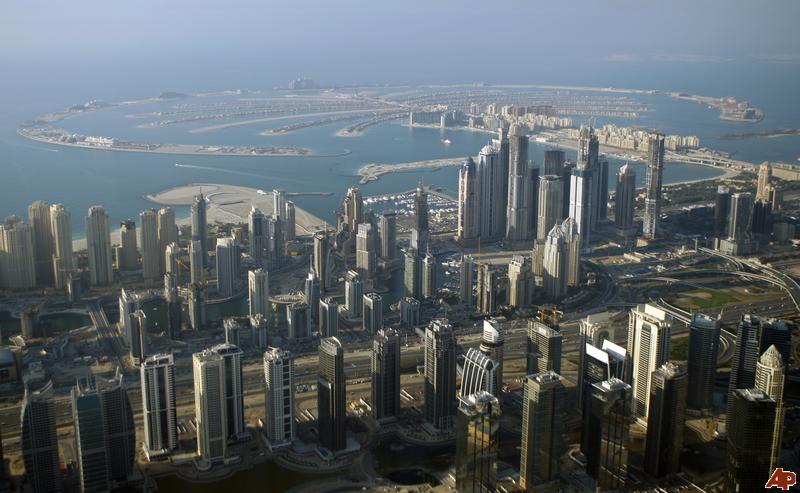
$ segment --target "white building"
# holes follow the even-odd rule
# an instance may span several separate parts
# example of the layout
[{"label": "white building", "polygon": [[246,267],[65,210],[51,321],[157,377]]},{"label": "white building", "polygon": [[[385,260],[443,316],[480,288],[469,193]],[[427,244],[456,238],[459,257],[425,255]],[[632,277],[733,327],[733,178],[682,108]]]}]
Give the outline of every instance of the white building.
[{"label": "white building", "polygon": [[265,385],[265,416],[262,422],[262,428],[271,447],[291,444],[295,436],[294,411],[294,391],[293,374],[294,362],[291,351],[271,347],[265,351],[263,358]]}]

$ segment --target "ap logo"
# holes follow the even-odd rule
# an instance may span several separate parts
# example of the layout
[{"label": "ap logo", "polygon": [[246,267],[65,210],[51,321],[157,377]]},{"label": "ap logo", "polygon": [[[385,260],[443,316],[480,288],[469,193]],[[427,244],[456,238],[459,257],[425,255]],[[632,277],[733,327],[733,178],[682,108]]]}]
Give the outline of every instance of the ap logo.
[{"label": "ap logo", "polygon": [[781,490],[788,491],[790,487],[796,484],[797,480],[797,474],[791,471],[786,471],[781,468],[776,468],[769,480],[766,482],[765,487],[769,489],[774,488],[780,488]]}]

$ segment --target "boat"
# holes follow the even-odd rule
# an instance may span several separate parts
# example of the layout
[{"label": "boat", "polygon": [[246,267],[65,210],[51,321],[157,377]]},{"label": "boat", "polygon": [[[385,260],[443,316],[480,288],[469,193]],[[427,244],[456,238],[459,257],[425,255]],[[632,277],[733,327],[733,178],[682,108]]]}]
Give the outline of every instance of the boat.
[{"label": "boat", "polygon": [[442,139],[441,142],[446,145],[448,145],[452,144],[452,141],[448,139]]}]

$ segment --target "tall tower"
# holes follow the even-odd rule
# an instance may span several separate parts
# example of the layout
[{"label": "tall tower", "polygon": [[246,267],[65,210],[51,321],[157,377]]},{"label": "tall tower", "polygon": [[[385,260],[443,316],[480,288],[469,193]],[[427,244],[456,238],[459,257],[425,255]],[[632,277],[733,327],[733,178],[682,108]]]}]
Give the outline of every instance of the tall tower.
[{"label": "tall tower", "polygon": [[399,301],[400,321],[400,327],[405,328],[413,328],[419,326],[421,322],[420,313],[420,302],[416,299],[412,297],[404,297]]},{"label": "tall tower", "polygon": [[338,332],[339,310],[339,305],[336,298],[332,297],[326,297],[320,300],[319,317],[319,332],[321,337],[331,337],[336,336]]},{"label": "tall tower", "polygon": [[544,244],[542,265],[543,269],[543,284],[545,292],[551,299],[557,299],[566,295],[568,287],[577,285],[579,280],[581,237],[577,232],[577,225],[572,218],[568,218],[560,225],[554,226],[548,234]]},{"label": "tall tower", "polygon": [[561,372],[562,343],[563,339],[561,333],[548,326],[541,322],[534,320],[529,320],[527,332],[527,352],[528,358],[526,372],[528,374],[540,373],[552,370],[557,373]]},{"label": "tall tower", "polygon": [[664,136],[660,134],[654,134],[649,137],[648,143],[647,168],[645,191],[645,205],[643,235],[649,239],[655,239],[660,221],[662,193],[662,181],[664,154]]},{"label": "tall tower", "polygon": [[621,230],[629,230],[633,228],[634,209],[636,193],[636,176],[632,167],[627,163],[620,168],[617,176],[615,198],[615,227]]},{"label": "tall tower", "polygon": [[285,210],[284,219],[285,227],[284,226],[285,235],[284,236],[286,241],[294,241],[296,238],[296,211],[295,204],[291,201],[287,201],[285,205]]},{"label": "tall tower", "polygon": [[207,319],[206,306],[205,307],[206,295],[205,288],[203,285],[195,283],[191,283],[188,288],[189,294],[188,302],[190,323],[191,328],[195,330],[200,330],[205,328]]},{"label": "tall tower", "polygon": [[232,237],[224,237],[217,240],[216,251],[217,287],[220,296],[227,298],[234,295],[236,288],[236,282],[238,275],[238,248]]},{"label": "tall tower", "polygon": [[264,214],[257,208],[253,206],[248,215],[249,243],[249,252],[251,257],[257,262],[263,260],[267,253],[267,243],[266,224]]},{"label": "tall tower", "polygon": [[478,176],[478,170],[472,158],[468,157],[462,166],[459,171],[458,219],[458,229],[457,233],[459,241],[468,241],[477,239],[481,233],[481,195],[480,184]]},{"label": "tall tower", "polygon": [[412,228],[411,246],[421,252],[428,250],[428,245],[430,237],[429,223],[428,194],[425,190],[422,182],[418,183],[414,197],[414,222]]},{"label": "tall tower", "polygon": [[751,234],[752,219],[753,199],[752,194],[748,192],[742,192],[738,193],[732,193],[729,208],[728,239],[735,241],[744,241],[750,238]]},{"label": "tall tower", "polygon": [[431,299],[436,297],[438,290],[437,277],[436,258],[431,254],[427,252],[422,259],[421,270],[421,297],[425,299]]},{"label": "tall tower", "polygon": [[397,243],[396,236],[397,232],[396,219],[396,213],[393,211],[388,211],[380,214],[379,225],[380,249],[380,257],[388,260],[396,258]]},{"label": "tall tower", "polygon": [[667,361],[670,351],[670,339],[672,318],[670,314],[651,304],[641,304],[630,310],[627,346],[627,353],[632,355],[632,368],[630,380],[633,391],[632,402],[632,415],[641,423],[646,424],[649,413],[649,403],[652,383],[651,376],[655,370]]},{"label": "tall tower", "polygon": [[726,428],[732,427],[731,414],[733,394],[736,389],[747,389],[755,386],[755,374],[758,358],[762,351],[760,342],[762,330],[762,323],[759,317],[745,313],[738,324],[737,333],[729,381],[726,418]]},{"label": "tall tower", "polygon": [[194,284],[205,284],[205,272],[202,247],[200,240],[191,240],[189,247],[190,275],[190,282]]},{"label": "tall tower", "polygon": [[320,280],[321,293],[323,292],[329,287],[327,267],[329,246],[326,231],[318,231],[314,233],[313,245],[314,243],[313,258],[313,268]]},{"label": "tall tower", "polygon": [[283,221],[285,220],[286,194],[284,190],[280,189],[273,189],[272,193],[273,203],[273,216]]},{"label": "tall tower", "polygon": [[[499,319],[484,319],[482,336],[479,348],[481,352],[489,357],[498,363],[496,372],[498,389],[502,390],[503,382],[504,350],[504,332]],[[496,394],[500,400],[500,391]]]},{"label": "tall tower", "polygon": [[34,236],[32,228],[28,225],[22,222],[18,216],[10,216],[0,227],[0,286],[9,289],[30,289],[36,287],[36,280],[34,242]]},{"label": "tall tower", "polygon": [[344,203],[344,207],[345,217],[351,232],[355,232],[359,224],[363,222],[363,199],[360,190],[356,187],[348,188]]},{"label": "tall tower", "polygon": [[775,400],[759,389],[735,389],[732,394],[728,411],[731,425],[728,429],[727,466],[725,481],[728,492],[751,492],[763,490],[766,479],[770,478],[773,471],[771,467],[774,438],[772,432],[775,426],[776,408]]},{"label": "tall tower", "polygon": [[163,253],[170,244],[178,242],[178,229],[176,223],[174,211],[168,207],[158,209],[158,238],[161,252]]},{"label": "tall tower", "polygon": [[757,362],[755,377],[755,387],[766,394],[776,402],[775,416],[775,424],[773,430],[773,443],[771,449],[771,456],[770,471],[774,470],[778,465],[781,443],[784,418],[783,399],[785,380],[785,369],[782,357],[775,345],[770,345]]},{"label": "tall tower", "polygon": [[421,261],[417,250],[412,248],[408,248],[404,250],[404,281],[405,295],[419,299],[422,296]]},{"label": "tall tower", "polygon": [[478,165],[478,181],[480,188],[480,237],[484,240],[491,240],[498,239],[505,234],[505,224],[507,197],[503,190],[507,187],[507,169],[504,170],[499,154],[492,145],[487,145],[480,151]]},{"label": "tall tower", "polygon": [[720,318],[715,319],[700,313],[694,313],[689,328],[688,373],[687,404],[688,408],[704,411],[710,411],[713,406],[713,393],[716,377],[716,370],[720,340]]},{"label": "tall tower", "polygon": [[294,368],[294,361],[293,354],[289,351],[271,347],[265,351],[263,358],[265,385],[265,417],[263,423],[263,429],[271,446],[289,445],[294,439],[295,435],[294,410],[294,384],[293,380]]},{"label": "tall tower", "polygon": [[54,204],[50,206],[50,222],[54,244],[52,263],[52,267],[54,272],[54,285],[56,289],[64,289],[73,270],[73,256],[72,239],[71,216],[70,212],[62,204]]},{"label": "tall tower", "polygon": [[173,354],[160,353],[150,356],[143,362],[140,368],[144,430],[143,449],[148,459],[163,456],[178,447],[177,437],[176,396],[175,390],[174,363]]},{"label": "tall tower", "polygon": [[583,125],[580,130],[577,166],[571,171],[570,188],[569,217],[575,221],[584,247],[588,248],[591,241],[591,234],[594,228],[596,213],[597,192],[599,188],[597,184],[597,170],[599,142],[591,127]]},{"label": "tall tower", "polygon": [[345,275],[345,307],[351,318],[357,318],[361,317],[362,308],[363,303],[362,299],[363,293],[363,285],[359,275],[355,270],[349,270]]},{"label": "tall tower", "polygon": [[34,254],[36,278],[41,283],[48,283],[52,281],[52,260],[54,241],[50,213],[50,205],[45,202],[39,201],[34,201],[28,208],[29,223],[33,233]]},{"label": "tall tower", "polygon": [[200,241],[199,245],[201,253],[202,265],[201,269],[208,267],[208,235],[207,212],[207,201],[202,193],[195,196],[191,207],[191,241]]},{"label": "tall tower", "polygon": [[590,399],[593,385],[609,379],[613,377],[621,380],[626,378],[627,353],[625,349],[613,343],[608,339],[604,339],[599,347],[590,342],[583,342],[580,358],[580,366],[578,374],[577,397],[582,419],[581,444],[581,452],[585,455],[588,449],[588,441],[592,431],[588,429],[591,410]]},{"label": "tall tower", "polygon": [[311,326],[319,328],[320,307],[319,309],[321,291],[319,279],[316,275],[312,267],[307,276],[304,285],[304,295],[306,304],[309,306],[310,314],[310,318],[309,322]]},{"label": "tall tower", "polygon": [[500,388],[498,377],[499,363],[480,351],[474,348],[469,348],[465,356],[462,373],[461,386],[460,388],[462,396],[474,394],[480,391],[485,391],[497,397],[500,395]]},{"label": "tall tower", "polygon": [[85,492],[99,491],[107,491],[109,486],[106,438],[103,429],[103,409],[100,396],[92,378],[79,378],[75,387],[71,389],[71,405],[75,439],[77,461],[80,489]]},{"label": "tall tower", "polygon": [[105,436],[108,461],[108,477],[112,485],[123,486],[132,473],[136,458],[136,447],[135,424],[132,409],[126,389],[123,383],[123,376],[121,371],[118,367],[115,376],[108,378],[96,377],[96,385],[103,411],[103,429]]},{"label": "tall tower", "polygon": [[52,382],[50,381],[38,390],[32,391],[26,386],[22,405],[20,446],[27,478],[35,493],[47,493],[61,490],[61,478],[59,468],[58,436],[56,429],[56,418]]},{"label": "tall tower", "polygon": [[164,262],[163,263],[164,273],[166,274],[175,276],[176,281],[180,278],[179,265],[179,259],[181,252],[180,246],[177,242],[173,242],[166,245],[163,251]]},{"label": "tall tower", "polygon": [[565,410],[566,393],[561,376],[552,371],[525,376],[523,391],[522,436],[520,451],[520,486],[527,491],[536,491],[536,488],[558,480],[560,469],[560,459],[565,448],[563,437],[563,414]]},{"label": "tall tower", "polygon": [[329,337],[321,340],[319,347],[319,365],[317,393],[318,405],[318,425],[320,446],[334,452],[346,448],[346,376],[344,370],[344,355],[342,345],[336,337]]},{"label": "tall tower", "polygon": [[527,240],[532,237],[531,224],[531,218],[534,214],[534,205],[530,201],[533,192],[532,187],[533,183],[531,179],[533,172],[528,156],[528,138],[524,131],[522,126],[514,124],[510,127],[509,136],[509,151],[508,200],[506,216],[506,236],[509,241],[518,241]]},{"label": "tall tower", "polygon": [[654,371],[651,376],[652,380],[649,407],[644,468],[647,473],[653,477],[659,478],[669,475],[677,474],[680,470],[680,456],[683,445],[687,389],[687,372],[671,362],[667,362]]},{"label": "tall tower", "polygon": [[532,304],[535,286],[535,281],[529,259],[522,255],[514,255],[508,266],[508,275],[509,279],[508,292],[508,304],[518,308],[525,308]]},{"label": "tall tower", "polygon": [[731,194],[729,187],[723,185],[719,185],[717,191],[715,200],[714,219],[714,236],[719,239],[727,238],[728,230],[729,212],[730,208]]},{"label": "tall tower", "polygon": [[472,255],[462,255],[460,270],[459,287],[460,298],[464,306],[465,310],[469,311],[474,307],[473,282],[474,261]]},{"label": "tall tower", "polygon": [[149,209],[140,213],[140,235],[141,239],[140,244],[141,250],[143,278],[150,280],[161,278],[162,273],[160,267],[162,259],[158,235],[158,224],[157,211],[154,209]]},{"label": "tall tower", "polygon": [[227,453],[228,421],[225,400],[226,385],[225,362],[222,355],[209,349],[193,354],[193,366],[196,426],[197,434],[197,452],[201,460],[209,464],[224,460]]},{"label": "tall tower", "polygon": [[376,334],[379,330],[383,328],[383,299],[379,294],[372,292],[363,294],[362,325],[363,330],[369,334]]},{"label": "tall tower", "polygon": [[107,285],[113,281],[112,259],[109,226],[109,218],[105,210],[102,206],[93,206],[89,208],[86,220],[86,237],[88,253],[90,281],[93,286],[102,285]]},{"label": "tall tower", "polygon": [[129,271],[138,269],[139,259],[138,242],[135,222],[131,218],[120,222],[119,228],[120,244],[115,251],[116,255],[117,269],[123,271]]},{"label": "tall tower", "polygon": [[356,239],[356,267],[360,275],[366,279],[371,279],[375,274],[377,262],[375,233],[371,223],[362,223],[358,225],[358,231]]},{"label": "tall tower", "polygon": [[593,385],[588,404],[590,411],[587,427],[586,472],[595,482],[598,491],[621,490],[625,488],[627,480],[629,439],[629,422],[631,406],[631,387],[618,379],[613,378]]},{"label": "tall tower", "polygon": [[397,334],[394,329],[388,328],[378,330],[373,339],[373,346],[371,358],[372,403],[374,419],[379,420],[387,418],[397,417],[400,410],[400,346]]},{"label": "tall tower", "polygon": [[558,150],[545,150],[544,157],[543,175],[560,175],[562,171],[561,170],[565,161],[565,156],[564,151]]},{"label": "tall tower", "polygon": [[455,476],[456,490],[462,493],[481,493],[495,490],[497,477],[497,457],[500,420],[500,405],[497,398],[487,392],[482,391],[475,394],[461,397],[456,420],[456,472]]},{"label": "tall tower", "polygon": [[310,326],[311,311],[309,305],[303,302],[295,302],[286,307],[288,327],[288,336],[290,340],[305,339],[311,335]]},{"label": "tall tower", "polygon": [[543,175],[539,180],[538,207],[538,213],[536,233],[537,239],[544,240],[555,225],[559,224],[562,220],[562,206],[563,182],[558,175]]},{"label": "tall tower", "polygon": [[769,187],[772,177],[772,169],[771,164],[767,161],[765,161],[759,166],[757,183],[756,200],[765,201],[765,202],[770,200],[769,195]]},{"label": "tall tower", "polygon": [[476,309],[478,312],[490,314],[495,312],[497,308],[497,299],[496,295],[497,287],[497,272],[489,263],[482,263],[478,265],[477,274],[477,304]]},{"label": "tall tower", "polygon": [[442,430],[452,428],[455,411],[456,397],[455,381],[456,377],[456,364],[455,341],[451,326],[446,319],[434,319],[426,329],[424,338],[425,348],[424,364],[425,368],[424,381],[424,408],[426,421],[436,428]]}]

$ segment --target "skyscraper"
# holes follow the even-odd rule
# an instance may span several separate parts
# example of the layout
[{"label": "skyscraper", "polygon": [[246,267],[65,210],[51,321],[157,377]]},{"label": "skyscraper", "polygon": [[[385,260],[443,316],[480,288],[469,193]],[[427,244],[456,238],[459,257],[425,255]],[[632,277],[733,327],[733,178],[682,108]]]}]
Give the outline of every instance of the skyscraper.
[{"label": "skyscraper", "polygon": [[205,275],[202,245],[200,240],[191,240],[189,247],[190,273],[190,282],[197,284],[205,284]]},{"label": "skyscraper", "polygon": [[166,314],[167,320],[166,333],[169,338],[174,339],[179,335],[182,325],[182,300],[179,294],[176,276],[171,274],[165,274],[164,279],[164,297],[166,304],[167,313]]},{"label": "skyscraper", "polygon": [[321,299],[319,305],[319,325],[318,329],[321,337],[331,337],[336,336],[338,332],[339,310],[339,305],[336,298],[332,297],[326,297]]},{"label": "skyscraper", "polygon": [[426,253],[422,259],[421,268],[421,296],[425,299],[431,299],[436,297],[438,291],[436,258],[431,253]]},{"label": "skyscraper", "polygon": [[[496,372],[498,389],[502,390],[503,382],[504,350],[504,332],[499,319],[494,319],[490,318],[483,321],[483,328],[481,341],[479,347],[480,351],[498,363]],[[501,395],[498,391],[497,395],[499,400]]]},{"label": "skyscraper", "polygon": [[181,250],[177,242],[173,242],[166,245],[163,251],[164,263],[164,273],[174,275],[176,280],[180,278],[179,265],[179,259]]},{"label": "skyscraper", "polygon": [[389,260],[396,258],[397,243],[396,236],[397,232],[396,219],[396,213],[393,211],[388,211],[380,214],[379,225],[380,249],[379,253],[381,258]]},{"label": "skyscraper", "polygon": [[176,223],[174,211],[168,207],[158,209],[158,237],[160,248],[160,252],[164,252],[168,245],[178,242],[178,229]]},{"label": "skyscraper", "polygon": [[420,252],[427,251],[430,237],[428,202],[428,194],[425,190],[423,184],[419,182],[414,197],[414,221],[411,232],[411,247],[416,249]]},{"label": "skyscraper", "polygon": [[652,383],[651,376],[656,369],[666,362],[669,357],[672,316],[663,310],[652,304],[641,304],[630,310],[627,346],[627,353],[632,355],[632,364],[630,380],[633,393],[632,400],[632,415],[641,423],[646,424],[649,413],[649,403]]},{"label": "skyscraper", "polygon": [[37,281],[41,283],[50,283],[53,277],[52,260],[54,241],[50,213],[50,205],[42,201],[36,201],[28,206],[29,224],[32,230],[33,238],[35,269]]},{"label": "skyscraper", "polygon": [[507,187],[507,169],[503,165],[499,154],[492,145],[487,145],[480,151],[478,165],[478,183],[480,187],[480,237],[484,240],[500,239],[505,233],[505,225],[507,196],[504,192]]},{"label": "skyscraper", "polygon": [[135,425],[133,412],[126,389],[123,383],[123,376],[120,368],[117,368],[115,375],[109,378],[95,377],[97,387],[103,411],[103,430],[106,441],[108,472],[108,477],[113,489],[123,486],[132,474],[136,458],[136,446]]},{"label": "skyscraper", "polygon": [[730,424],[728,428],[727,465],[725,480],[728,492],[750,492],[761,491],[773,472],[771,468],[772,450],[774,441],[773,432],[775,426],[776,408],[776,401],[760,389],[735,389],[732,394],[728,411]]},{"label": "skyscraper", "polygon": [[362,307],[363,303],[362,299],[363,293],[363,285],[359,275],[355,270],[349,270],[345,275],[345,306],[350,318],[357,318],[361,317]]},{"label": "skyscraper", "polygon": [[90,374],[88,378],[79,378],[75,387],[71,388],[71,407],[75,439],[77,466],[81,492],[101,492],[109,490],[109,485],[106,441],[103,428],[103,409],[99,393]]},{"label": "skyscraper", "polygon": [[689,328],[688,371],[687,405],[689,408],[704,411],[710,411],[713,406],[713,392],[715,383],[720,339],[720,318],[715,319],[700,313],[694,313]]},{"label": "skyscraper", "polygon": [[61,480],[59,464],[58,435],[56,429],[56,421],[52,382],[50,380],[42,388],[33,391],[26,386],[22,405],[20,445],[27,479],[34,493],[47,493],[61,491]]},{"label": "skyscraper", "polygon": [[294,368],[294,361],[293,354],[289,351],[271,347],[265,351],[263,358],[265,385],[265,417],[263,423],[263,430],[271,447],[287,445],[293,441],[295,436],[294,409],[294,384],[293,380]]},{"label": "skyscraper", "polygon": [[508,304],[517,308],[525,308],[532,304],[535,286],[535,279],[531,268],[531,264],[528,258],[522,255],[514,255],[508,266]]},{"label": "skyscraper", "polygon": [[318,425],[320,446],[334,452],[344,449],[347,443],[346,430],[346,376],[344,370],[344,355],[342,345],[336,337],[329,337],[321,340],[319,347],[319,363],[317,393]]},{"label": "skyscraper", "polygon": [[138,269],[139,259],[138,242],[135,222],[130,219],[121,222],[119,226],[120,246],[115,250],[116,256],[117,268],[122,271],[129,271]]},{"label": "skyscraper", "polygon": [[311,334],[310,326],[311,320],[311,311],[308,303],[296,302],[286,306],[286,310],[288,326],[288,335],[289,339],[294,340],[308,338]]},{"label": "skyscraper", "polygon": [[[145,358],[147,353],[147,335],[148,325],[147,318],[143,310],[137,309],[129,314],[130,326],[129,352],[131,359],[135,365],[139,365]],[[137,305],[138,308],[138,300]]]},{"label": "skyscraper", "polygon": [[0,287],[7,289],[30,289],[36,287],[36,270],[33,229],[22,221],[18,216],[9,216],[0,227]]},{"label": "skyscraper", "polygon": [[552,370],[557,373],[561,373],[562,339],[562,335],[557,331],[541,322],[534,320],[529,320],[527,332],[527,360],[526,374],[532,374],[541,373]]},{"label": "skyscraper", "polygon": [[562,220],[562,206],[563,182],[558,175],[544,175],[539,178],[539,183],[536,237],[540,240],[544,240],[555,225],[559,224]]},{"label": "skyscraper", "polygon": [[349,187],[344,202],[344,212],[347,223],[351,232],[356,232],[358,225],[363,222],[363,201],[361,193],[359,189],[355,187]]},{"label": "skyscraper", "polygon": [[248,215],[249,245],[249,252],[251,257],[257,262],[263,260],[267,253],[267,241],[266,224],[264,214],[257,208],[254,205]]},{"label": "skyscraper", "polygon": [[577,166],[571,171],[570,188],[570,194],[569,217],[573,219],[576,225],[578,233],[581,237],[583,247],[588,248],[591,241],[591,234],[594,228],[596,214],[597,190],[597,169],[599,142],[591,127],[582,124],[580,131],[578,146]]},{"label": "skyscraper", "polygon": [[594,226],[597,227],[597,222],[606,220],[608,215],[608,196],[609,192],[608,173],[608,161],[604,159],[599,159],[597,165],[596,174],[597,172],[597,196],[595,212],[594,218],[595,222]]},{"label": "skyscraper", "polygon": [[768,349],[764,352],[757,363],[755,377],[755,388],[763,392],[775,401],[775,421],[772,434],[773,438],[771,453],[770,471],[774,470],[779,464],[779,456],[780,452],[784,418],[783,399],[785,380],[785,369],[782,357],[775,345],[770,345]]},{"label": "skyscraper", "polygon": [[73,259],[72,238],[71,217],[70,213],[62,204],[54,204],[50,206],[50,221],[54,243],[52,263],[52,267],[54,272],[54,285],[56,289],[64,289],[73,270]]},{"label": "skyscraper", "polygon": [[537,487],[558,480],[560,468],[560,459],[565,448],[563,437],[563,414],[566,409],[565,403],[566,395],[561,376],[552,371],[525,376],[523,391],[522,436],[520,451],[520,486],[527,491],[537,491]]},{"label": "skyscraper", "polygon": [[557,299],[566,295],[569,286],[574,286],[579,284],[581,237],[577,232],[577,225],[572,218],[568,218],[560,225],[554,226],[548,234],[545,243],[543,251],[543,285],[545,293],[552,299]]},{"label": "skyscraper", "polygon": [[649,137],[647,155],[647,169],[645,189],[645,209],[644,216],[643,235],[649,239],[655,239],[658,232],[661,212],[663,163],[664,157],[664,136],[660,134],[654,134]]},{"label": "skyscraper", "polygon": [[283,218],[285,225],[284,229],[285,233],[284,237],[286,241],[294,241],[296,238],[296,211],[295,204],[291,201],[287,201],[285,205],[285,212]]},{"label": "skyscraper", "polygon": [[362,223],[358,225],[358,231],[356,239],[356,268],[362,278],[369,279],[373,277],[375,273],[377,264],[376,239],[372,224],[368,223]]},{"label": "skyscraper", "polygon": [[419,299],[422,295],[421,260],[416,249],[410,248],[404,249],[404,281],[405,295]]},{"label": "skyscraper", "polygon": [[379,420],[387,418],[397,417],[400,410],[400,346],[398,336],[394,329],[379,329],[374,335],[371,359],[372,405],[374,419]]},{"label": "skyscraper", "polygon": [[531,177],[534,172],[528,157],[528,138],[524,131],[522,126],[514,124],[509,129],[509,157],[508,196],[506,218],[506,238],[510,241],[518,241],[527,240],[532,237],[531,224],[531,218],[534,214],[535,205],[530,202],[533,192],[532,188],[534,184]]},{"label": "skyscraper", "polygon": [[421,322],[420,313],[420,302],[416,299],[412,297],[404,297],[399,301],[400,321],[400,327],[405,328],[411,328],[419,326]]},{"label": "skyscraper", "polygon": [[202,193],[195,196],[191,207],[191,241],[199,241],[200,258],[202,259],[201,270],[208,266],[208,260],[207,256],[208,248],[208,237],[207,210],[207,201]]},{"label": "skyscraper", "polygon": [[594,384],[613,378],[622,379],[627,377],[626,369],[627,361],[627,351],[605,338],[599,348],[588,342],[584,343],[580,364],[577,389],[578,405],[580,409],[582,429],[581,434],[581,451],[586,456],[591,432],[588,428],[590,422],[591,404],[591,394]]},{"label": "skyscraper", "polygon": [[756,195],[755,200],[769,201],[769,187],[772,177],[772,169],[771,165],[768,161],[764,161],[759,167],[758,173]]},{"label": "skyscraper", "polygon": [[632,167],[627,163],[620,168],[617,176],[615,198],[615,225],[618,230],[631,230],[633,227],[633,222],[636,193],[636,176]]},{"label": "skyscraper", "polygon": [[686,371],[671,362],[667,362],[655,370],[651,376],[652,380],[649,407],[644,468],[647,473],[653,477],[659,478],[664,476],[677,474],[680,470],[680,456],[683,445],[687,389],[687,376]]},{"label": "skyscraper", "polygon": [[328,252],[329,248],[327,235],[325,231],[318,231],[314,233],[313,242],[314,246],[313,255],[313,262],[314,270],[319,278],[321,291],[322,293],[329,287],[327,270]]},{"label": "skyscraper", "polygon": [[316,275],[312,268],[309,272],[305,281],[304,288],[304,295],[306,303],[309,307],[310,312],[309,315],[309,323],[311,327],[319,328],[320,316],[320,296],[321,292],[319,279]]},{"label": "skyscraper", "polygon": [[195,283],[191,283],[188,288],[189,293],[188,308],[191,328],[195,330],[202,330],[206,324],[206,308],[205,304],[206,296],[205,289],[202,285]]},{"label": "skyscraper", "polygon": [[474,307],[473,282],[474,261],[472,255],[462,255],[459,276],[459,292],[461,301],[464,306],[465,310],[469,311]]},{"label": "skyscraper", "polygon": [[284,220],[286,201],[286,194],[284,190],[278,189],[272,189],[273,207],[273,216],[283,221]]},{"label": "skyscraper", "polygon": [[542,175],[560,175],[562,171],[561,170],[565,161],[565,156],[564,151],[558,150],[546,150],[544,154],[543,172]]},{"label": "skyscraper", "polygon": [[238,275],[238,248],[232,237],[217,238],[216,252],[217,288],[220,296],[226,298],[233,296],[236,290],[237,279]]},{"label": "skyscraper", "polygon": [[150,356],[143,362],[140,368],[144,430],[143,447],[144,452],[148,459],[163,456],[178,447],[177,433],[176,400],[174,370],[174,360],[172,354],[161,353]]},{"label": "skyscraper", "polygon": [[729,219],[727,229],[728,233],[727,243],[727,253],[739,255],[751,252],[753,197],[751,193],[747,192],[740,192],[731,194],[729,209]]},{"label": "skyscraper", "polygon": [[162,259],[158,235],[158,223],[157,212],[154,208],[140,212],[140,243],[142,262],[142,270],[144,278],[150,280],[161,278],[162,273],[160,267]]},{"label": "skyscraper", "polygon": [[460,241],[469,241],[477,239],[481,233],[481,193],[480,184],[478,176],[478,170],[472,158],[468,157],[462,166],[459,171],[458,219],[458,225],[457,236]]},{"label": "skyscraper", "polygon": [[424,361],[424,408],[426,421],[439,430],[452,428],[455,411],[456,399],[455,379],[456,375],[456,364],[455,341],[451,326],[446,319],[433,319],[426,329],[424,341],[425,346]]},{"label": "skyscraper", "polygon": [[382,298],[379,294],[372,292],[363,294],[362,327],[364,331],[370,334],[376,334],[379,330],[383,328],[383,302]]},{"label": "skyscraper", "polygon": [[471,395],[461,397],[456,420],[456,467],[455,476],[456,490],[462,493],[481,493],[495,491],[497,477],[497,457],[500,421],[500,404],[495,396],[482,391]]},{"label": "skyscraper", "polygon": [[755,384],[755,374],[758,358],[762,352],[760,343],[762,328],[761,318],[746,313],[741,319],[738,325],[735,345],[729,380],[726,420],[726,425],[730,430],[732,413],[731,414],[733,394],[736,389],[746,389],[753,388]]},{"label": "skyscraper", "polygon": [[478,265],[477,274],[477,302],[476,309],[478,312],[490,314],[497,310],[497,272],[489,263],[482,263]]},{"label": "skyscraper", "polygon": [[474,394],[480,391],[485,391],[497,397],[500,395],[500,385],[498,378],[499,363],[480,351],[474,348],[469,348],[465,356],[462,373],[461,386],[460,388],[462,396]]},{"label": "skyscraper", "polygon": [[728,234],[729,210],[730,210],[731,192],[728,186],[720,185],[719,184],[715,200],[714,219],[714,236],[719,239],[727,238]]},{"label": "skyscraper", "polygon": [[197,433],[197,452],[201,460],[210,465],[223,460],[227,453],[228,422],[225,398],[226,388],[226,379],[225,362],[221,354],[209,349],[193,354],[193,367],[196,429]]},{"label": "skyscraper", "polygon": [[236,440],[246,436],[246,431],[244,419],[244,402],[241,361],[243,353],[239,347],[228,343],[215,345],[211,350],[222,357],[224,364],[225,381],[224,402],[226,409],[225,415],[227,420],[226,431],[228,440]]},{"label": "skyscraper", "polygon": [[631,406],[631,387],[617,378],[612,378],[605,381],[593,384],[588,404],[590,410],[588,423],[586,428],[588,431],[586,455],[586,472],[595,481],[597,491],[620,490],[625,488],[627,480],[629,436],[629,421]]},{"label": "skyscraper", "polygon": [[102,285],[107,285],[113,281],[112,259],[109,226],[109,218],[105,210],[102,206],[93,206],[89,208],[86,220],[86,237],[88,254],[90,281],[93,286]]}]

